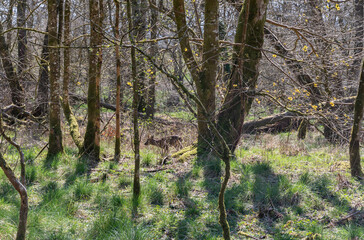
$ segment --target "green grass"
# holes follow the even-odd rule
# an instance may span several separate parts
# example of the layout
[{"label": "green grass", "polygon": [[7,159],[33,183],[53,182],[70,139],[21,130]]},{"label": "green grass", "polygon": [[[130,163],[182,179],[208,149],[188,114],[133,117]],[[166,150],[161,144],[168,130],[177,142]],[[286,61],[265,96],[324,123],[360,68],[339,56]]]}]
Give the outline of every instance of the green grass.
[{"label": "green grass", "polygon": [[[77,153],[74,149],[66,148],[65,155],[46,161],[44,153],[31,163],[27,164],[26,175],[29,196],[28,239],[222,239],[221,229],[219,224],[217,203],[223,165],[215,159],[206,162],[195,159],[183,162],[171,161],[158,172],[144,171],[158,168],[158,154],[150,150],[143,150],[141,154],[142,163],[141,180],[142,191],[137,217],[133,217],[132,210],[133,159],[131,150],[123,150],[123,162],[103,161],[94,169],[89,170],[86,159],[78,159]],[[364,222],[361,214],[340,222],[339,220],[356,210],[364,211],[362,204],[364,200],[364,184],[350,178],[347,161],[347,149],[325,144],[315,136],[310,136],[306,142],[297,142],[293,134],[282,134],[246,138],[236,152],[236,157],[231,163],[233,173],[225,197],[225,202],[233,239],[246,239],[246,235],[268,239],[364,239]],[[0,240],[14,239],[16,233],[19,207],[19,196],[5,176],[0,170]],[[4,154],[10,166],[14,167],[18,158],[15,149],[11,149]],[[26,154],[29,159],[33,159],[40,149],[28,149]],[[105,149],[113,148],[105,144]]]}]

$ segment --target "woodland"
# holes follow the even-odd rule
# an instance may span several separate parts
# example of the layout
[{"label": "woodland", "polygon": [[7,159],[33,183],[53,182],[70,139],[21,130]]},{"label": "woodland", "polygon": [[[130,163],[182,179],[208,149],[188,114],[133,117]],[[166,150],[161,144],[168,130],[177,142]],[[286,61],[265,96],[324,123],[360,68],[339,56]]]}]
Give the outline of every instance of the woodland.
[{"label": "woodland", "polygon": [[88,0],[1,0],[0,8],[0,240],[49,239],[59,240],[78,239],[275,239],[283,240],[306,239],[364,239],[364,206],[363,141],[362,123],[364,108],[364,0]]}]

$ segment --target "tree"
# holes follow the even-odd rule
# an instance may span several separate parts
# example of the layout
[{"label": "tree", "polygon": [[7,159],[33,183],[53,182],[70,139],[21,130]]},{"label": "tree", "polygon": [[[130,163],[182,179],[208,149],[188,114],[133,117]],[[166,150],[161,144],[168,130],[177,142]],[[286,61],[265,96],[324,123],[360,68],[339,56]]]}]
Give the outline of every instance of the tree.
[{"label": "tree", "polygon": [[88,119],[82,152],[82,154],[90,158],[92,164],[96,164],[99,160],[100,150],[100,88],[101,76],[102,54],[102,50],[101,46],[102,42],[102,34],[103,30],[102,26],[103,20],[103,0],[90,0],[89,4],[91,32],[90,37],[90,47],[89,60],[88,79],[89,83],[87,104],[88,108],[87,112],[88,114]]},{"label": "tree", "polygon": [[18,75],[24,79],[25,77],[25,71],[27,63],[27,45],[26,47],[27,41],[27,37],[26,22],[26,18],[25,14],[26,12],[27,0],[19,0],[17,6],[17,27],[19,28],[18,33],[18,37],[17,35],[18,41]]},{"label": "tree", "polygon": [[62,105],[65,116],[70,128],[70,134],[73,140],[79,151],[83,150],[82,149],[83,141],[81,137],[78,124],[76,119],[71,108],[69,101],[69,84],[71,71],[70,66],[70,50],[71,45],[70,36],[70,14],[71,16],[70,7],[70,0],[65,0],[64,19],[64,65],[63,80],[63,84]]},{"label": "tree", "polygon": [[361,166],[360,149],[360,128],[363,116],[364,108],[364,60],[363,58],[360,74],[359,80],[359,84],[357,96],[355,102],[354,111],[354,115],[353,124],[349,146],[350,161],[351,175],[358,178],[363,178],[364,176]]},{"label": "tree", "polygon": [[55,156],[63,151],[62,138],[61,124],[60,113],[60,102],[59,95],[60,97],[59,76],[59,47],[58,49],[59,42],[59,38],[57,29],[57,9],[58,5],[56,0],[48,0],[48,24],[49,30],[48,35],[49,58],[50,64],[49,62],[50,96],[49,121],[50,126],[49,139],[49,145],[47,158]]},{"label": "tree", "polygon": [[0,155],[0,166],[8,179],[19,194],[20,196],[20,205],[19,218],[18,229],[16,237],[16,240],[25,240],[26,238],[27,219],[28,213],[28,199],[27,190],[25,184],[25,170],[24,155],[19,145],[13,141],[10,137],[6,136],[3,128],[1,115],[3,114],[0,110],[0,134],[11,144],[16,148],[20,155],[21,177],[20,181],[16,176],[14,172],[8,165],[1,152]]},{"label": "tree", "polygon": [[[121,138],[120,127],[120,115],[121,93],[121,70],[120,51],[119,46],[117,43],[115,46],[116,68],[116,101],[116,109],[115,116],[116,114],[115,131],[115,146],[114,161],[118,161],[120,157]],[[119,39],[119,26],[120,8],[120,4],[118,0],[114,0],[115,6],[116,6],[115,13],[115,18],[114,35],[116,39]]]},{"label": "tree", "polygon": [[[150,118],[152,119],[154,118],[155,108],[155,103],[156,99],[155,92],[155,88],[157,73],[157,69],[153,66],[155,65],[151,64],[150,68],[147,72],[149,73],[149,80],[146,97],[147,95],[146,112],[146,118]],[[150,13],[150,38],[152,39],[151,43],[150,44],[150,55],[152,56],[156,56],[158,52],[158,46],[157,42],[152,40],[158,38],[157,37],[158,29],[157,23],[158,21],[158,14],[157,10],[152,7],[151,5],[156,5],[156,1],[154,0],[150,0],[150,7],[149,5]],[[160,2],[163,3],[163,1]]]},{"label": "tree", "polygon": [[135,47],[135,37],[134,39],[135,33],[131,30],[135,28],[134,27],[132,19],[132,7],[130,1],[131,0],[127,0],[127,13],[129,25],[129,39],[132,45],[131,50],[131,66],[132,70],[131,75],[133,83],[133,99],[132,108],[133,114],[132,112],[133,124],[133,135],[134,157],[134,168],[133,191],[133,211],[135,214],[137,209],[137,205],[139,198],[141,189],[140,184],[140,145],[139,134],[138,113],[138,109],[140,98],[139,78],[137,76],[137,63]]},{"label": "tree", "polygon": [[[24,107],[25,101],[24,90],[20,82],[17,74],[14,68],[14,66],[11,60],[10,61],[10,56],[11,56],[8,43],[6,42],[5,35],[1,33],[0,38],[0,55],[2,66],[5,72],[5,77],[7,82],[8,82],[11,92],[11,100],[13,104],[22,107]],[[0,32],[4,32],[3,26],[1,22],[0,25]],[[17,116],[20,112],[13,112],[13,115]]]},{"label": "tree", "polygon": [[[205,3],[206,27],[204,33],[203,58],[202,67],[197,61],[198,54],[196,54],[190,44],[189,39],[184,0],[173,0],[173,8],[177,29],[177,33],[181,52],[188,69],[195,84],[199,98],[208,115],[209,113],[208,119],[213,121],[216,109],[215,100],[215,85],[219,52],[218,41],[218,14],[219,6],[218,1],[209,1]],[[198,134],[198,152],[200,156],[209,151],[209,144],[212,140],[212,137],[206,121],[205,111],[199,105],[197,108]]]}]

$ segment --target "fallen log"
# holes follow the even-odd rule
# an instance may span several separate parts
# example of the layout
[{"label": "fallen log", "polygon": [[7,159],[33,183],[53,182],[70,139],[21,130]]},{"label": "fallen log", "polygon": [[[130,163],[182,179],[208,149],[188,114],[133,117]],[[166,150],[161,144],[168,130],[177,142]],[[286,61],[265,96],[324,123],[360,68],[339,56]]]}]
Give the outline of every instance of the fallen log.
[{"label": "fallen log", "polygon": [[[86,103],[87,103],[87,97],[83,97],[78,95],[70,94],[70,98],[76,101],[80,101]],[[102,102],[100,102],[100,106],[107,109],[114,111],[116,111],[116,106],[108,103]]]},{"label": "fallen log", "polygon": [[[300,122],[304,116],[297,113],[298,112],[305,112],[305,109],[300,109],[296,112],[289,112],[289,111],[259,119],[260,120],[251,121],[244,123],[243,128],[243,133],[247,134],[266,133],[274,133],[287,132],[293,130],[297,130],[299,126]],[[348,97],[333,101],[333,107],[330,108],[330,112],[333,112],[343,108],[344,107],[350,111],[354,104],[355,97]],[[318,109],[324,109],[328,104],[327,102],[323,102],[318,105]],[[321,117],[312,115],[314,116],[310,116],[311,120],[313,118],[319,119]]]},{"label": "fallen log", "polygon": [[263,133],[261,132],[270,133],[276,133],[290,131],[298,128],[298,124],[293,124],[298,121],[297,120],[298,115],[296,113],[288,112],[284,112],[284,113],[276,115],[266,117],[255,121],[251,121],[244,123],[243,128],[243,133],[248,134]]}]

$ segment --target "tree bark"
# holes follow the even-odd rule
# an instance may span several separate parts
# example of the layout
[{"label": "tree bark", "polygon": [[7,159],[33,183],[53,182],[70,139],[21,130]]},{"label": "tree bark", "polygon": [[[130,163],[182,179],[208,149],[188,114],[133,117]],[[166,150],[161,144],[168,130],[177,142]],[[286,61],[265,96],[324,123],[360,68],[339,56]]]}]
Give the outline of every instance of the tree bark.
[{"label": "tree bark", "polygon": [[[137,68],[136,70],[137,65],[135,49],[133,46],[131,49],[131,59],[132,63],[131,65],[132,69],[133,91],[133,131],[134,136],[133,140],[134,152],[134,170],[133,193],[133,199],[134,203],[137,203],[140,196],[140,155],[140,147],[139,132],[138,115],[138,111],[139,91],[139,82],[138,84],[139,79],[137,76]],[[127,10],[129,26],[129,39],[134,47],[135,41],[134,37],[135,35],[132,30],[134,28],[131,13],[131,7],[130,0],[127,0]],[[133,204],[133,211],[135,214],[136,210],[137,204]]]},{"label": "tree bark", "polygon": [[70,129],[70,134],[73,140],[79,151],[81,151],[83,143],[82,138],[80,134],[79,127],[76,119],[69,103],[69,83],[71,71],[70,66],[71,61],[70,60],[70,31],[70,0],[65,0],[64,19],[64,61],[63,84],[63,89],[62,87],[63,92],[62,105],[64,113]]},{"label": "tree bark", "polygon": [[364,0],[355,0],[354,2],[354,6],[355,26],[355,33],[354,48],[355,46],[354,53],[355,57],[352,65],[353,69],[353,76],[354,78],[358,76],[358,70],[356,69],[360,69],[360,54],[363,50],[364,44],[363,40],[364,38]]},{"label": "tree bark", "polygon": [[[147,8],[148,4],[146,0],[132,0],[131,3],[132,18],[134,31],[133,32],[134,37],[135,41],[144,40],[146,36],[146,32],[147,26],[146,16]],[[143,56],[136,52],[136,63],[138,82],[138,93],[139,91],[138,98],[139,96],[138,105],[138,111],[145,113],[147,104],[146,103],[147,92],[145,88],[145,81],[146,77],[145,73],[146,69],[146,64],[144,60]]]},{"label": "tree bark", "polygon": [[[41,56],[40,63],[39,75],[37,91],[37,106],[33,113],[34,116],[44,116],[48,113],[49,103],[49,72],[48,70],[49,56],[48,41],[49,37],[47,33],[44,36]],[[46,31],[48,34],[48,23],[47,25]]]},{"label": "tree bark", "polygon": [[[204,31],[203,60],[202,64],[198,63],[191,47],[188,38],[188,28],[186,20],[185,6],[183,0],[173,0],[173,10],[174,12],[181,52],[185,62],[190,72],[196,87],[197,93],[202,105],[197,107],[198,135],[198,155],[201,156],[211,150],[211,146],[212,136],[207,123],[206,117],[208,118],[208,121],[214,121],[216,109],[215,101],[215,87],[219,53],[218,36],[218,12],[219,6],[218,1],[207,1],[205,4],[205,27]],[[206,113],[210,116],[205,116]]]},{"label": "tree bark", "polygon": [[27,214],[28,216],[28,200],[27,191],[25,187],[16,177],[14,173],[11,169],[6,163],[5,159],[4,159],[2,154],[0,152],[0,166],[4,172],[8,179],[16,190],[17,190],[20,196],[21,200],[20,210],[19,215],[19,221],[17,233],[16,238],[16,240],[25,240],[26,238]]},{"label": "tree bark", "polygon": [[18,180],[13,171],[7,164],[1,153],[0,154],[0,166],[4,172],[6,176],[13,186],[18,192],[21,198],[21,202],[19,215],[18,232],[17,230],[16,240],[25,240],[26,238],[27,214],[28,216],[28,200],[27,191],[25,185],[25,168],[24,155],[19,145],[12,141],[9,137],[5,135],[3,128],[1,114],[0,117],[0,134],[11,144],[18,150],[20,156],[21,164],[21,181]]},{"label": "tree bark", "polygon": [[99,162],[100,148],[100,90],[101,74],[102,54],[102,50],[101,46],[102,42],[102,0],[90,0],[89,4],[91,29],[90,44],[91,48],[89,58],[89,63],[88,76],[89,80],[88,93],[88,102],[87,100],[88,108],[88,119],[82,154],[88,157],[91,162],[91,166]]},{"label": "tree bark", "polygon": [[[155,100],[156,102],[155,91],[156,84],[157,70],[152,63],[151,64],[149,73],[149,81],[147,95],[146,117],[152,119],[154,118],[155,108]],[[158,30],[157,24],[158,20],[158,11],[150,6],[149,8],[150,8],[151,15],[150,17],[151,39],[155,39],[157,38]],[[154,57],[156,57],[156,56],[158,52],[158,47],[157,42],[153,41],[152,40],[150,47],[150,55]],[[156,5],[156,0],[150,0],[150,4]]]},{"label": "tree bark", "polygon": [[364,108],[364,58],[362,62],[360,77],[359,80],[359,86],[357,96],[354,107],[354,118],[350,142],[349,145],[350,162],[351,174],[354,177],[363,178],[364,176],[361,166],[360,149],[360,128],[363,116]]},{"label": "tree bark", "polygon": [[[24,93],[23,87],[22,87],[18,76],[15,70],[12,62],[10,59],[11,55],[9,49],[8,43],[6,42],[5,35],[3,34],[1,35],[0,36],[0,56],[3,68],[5,72],[5,77],[7,82],[8,82],[11,92],[11,97],[12,103],[18,106],[23,107],[24,107],[25,98]],[[0,32],[4,31],[1,21],[0,24]],[[18,112],[14,112],[13,115],[16,116]]]},{"label": "tree bark", "polygon": [[25,14],[26,12],[27,0],[19,0],[17,6],[17,27],[21,29],[18,30],[18,37],[17,35],[18,43],[18,76],[22,78],[24,83],[25,77],[25,71],[27,64],[27,30],[25,30],[26,24],[26,18]]},{"label": "tree bark", "polygon": [[[121,65],[119,49],[118,43],[115,47],[116,69],[116,87],[117,85],[116,94],[116,110],[115,115],[116,113],[115,139],[114,161],[119,161],[121,150],[120,151],[121,144],[120,123],[120,115],[121,93]],[[115,12],[115,19],[114,34],[116,39],[120,39],[119,28],[120,4],[117,0],[114,1],[116,7]]]},{"label": "tree bark", "polygon": [[224,100],[222,108],[218,115],[218,128],[233,153],[241,137],[244,120],[244,118],[249,112],[254,94],[256,82],[259,74],[258,69],[258,65],[261,58],[261,49],[263,45],[264,37],[264,25],[266,17],[266,11],[268,0],[246,0],[240,12],[235,38],[235,43],[239,44],[234,47],[233,60],[233,67],[228,87],[227,93]]},{"label": "tree bark", "polygon": [[58,47],[59,43],[57,28],[57,0],[48,0],[48,13],[49,39],[48,43],[49,49],[49,57],[50,65],[49,63],[50,72],[49,70],[50,86],[50,96],[49,121],[50,125],[49,140],[49,145],[47,158],[55,156],[63,151],[62,138],[61,124],[60,113],[60,102],[59,95],[60,97],[59,76],[59,51]]}]

